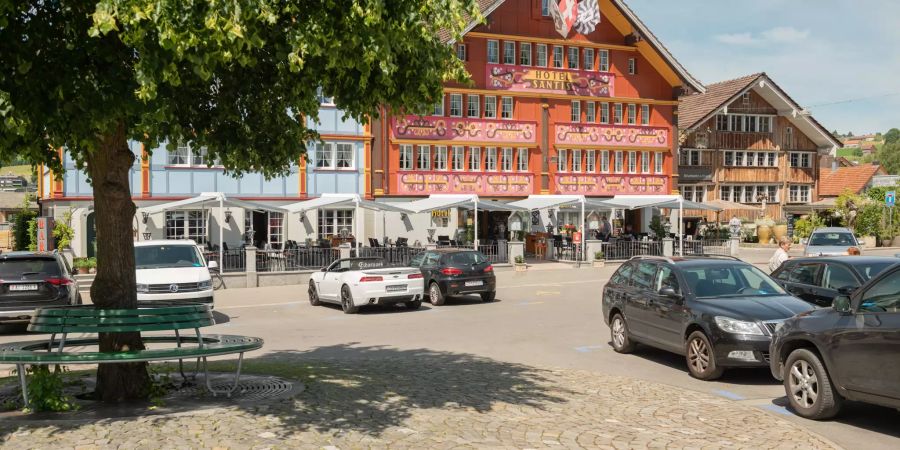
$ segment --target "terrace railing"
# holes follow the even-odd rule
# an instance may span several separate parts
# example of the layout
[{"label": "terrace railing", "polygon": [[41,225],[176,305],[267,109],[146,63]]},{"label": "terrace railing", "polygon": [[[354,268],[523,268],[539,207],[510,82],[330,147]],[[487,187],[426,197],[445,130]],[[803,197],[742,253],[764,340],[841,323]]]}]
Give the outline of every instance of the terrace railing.
[{"label": "terrace railing", "polygon": [[619,240],[620,241],[602,243],[602,247],[604,255],[607,260],[627,260],[634,256],[663,256],[663,243],[658,241],[641,241]]}]

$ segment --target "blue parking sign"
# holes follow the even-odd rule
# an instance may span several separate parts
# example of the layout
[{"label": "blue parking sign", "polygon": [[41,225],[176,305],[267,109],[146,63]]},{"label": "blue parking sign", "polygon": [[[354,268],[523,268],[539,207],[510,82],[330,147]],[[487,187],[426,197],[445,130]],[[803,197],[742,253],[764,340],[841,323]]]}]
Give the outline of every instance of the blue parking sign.
[{"label": "blue parking sign", "polygon": [[891,207],[895,206],[895,191],[887,191],[885,195],[885,202],[886,206]]}]

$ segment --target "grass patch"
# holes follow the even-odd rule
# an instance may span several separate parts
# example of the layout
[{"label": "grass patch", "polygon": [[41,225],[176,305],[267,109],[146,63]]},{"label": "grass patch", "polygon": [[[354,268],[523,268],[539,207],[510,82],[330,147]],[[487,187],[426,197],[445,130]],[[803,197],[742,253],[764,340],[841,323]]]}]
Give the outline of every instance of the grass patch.
[{"label": "grass patch", "polygon": [[32,167],[29,165],[16,165],[12,166],[0,167],[0,174],[5,175],[10,174],[21,176],[25,178],[30,181],[30,178],[32,174]]}]

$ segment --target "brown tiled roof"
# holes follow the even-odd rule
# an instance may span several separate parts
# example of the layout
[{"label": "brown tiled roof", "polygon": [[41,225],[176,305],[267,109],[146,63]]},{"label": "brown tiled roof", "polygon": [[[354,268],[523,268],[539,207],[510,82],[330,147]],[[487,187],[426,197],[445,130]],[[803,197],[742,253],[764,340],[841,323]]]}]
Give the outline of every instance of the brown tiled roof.
[{"label": "brown tiled roof", "polygon": [[869,182],[874,175],[885,172],[881,165],[865,164],[863,165],[848,167],[840,167],[823,177],[820,182],[819,191],[819,196],[839,196],[846,188],[855,193],[859,193]]},{"label": "brown tiled roof", "polygon": [[679,99],[678,116],[678,127],[682,130],[686,130],[692,127],[733,98],[765,73],[757,73],[751,75],[707,85],[705,93],[685,96]]},{"label": "brown tiled roof", "polygon": [[[480,11],[484,16],[489,11],[505,1],[506,0],[478,0],[478,6]],[[439,31],[439,36],[442,42],[450,42],[453,37],[448,30],[443,29]],[[468,14],[464,16],[465,21],[469,24],[466,28],[467,31],[477,25]]]}]

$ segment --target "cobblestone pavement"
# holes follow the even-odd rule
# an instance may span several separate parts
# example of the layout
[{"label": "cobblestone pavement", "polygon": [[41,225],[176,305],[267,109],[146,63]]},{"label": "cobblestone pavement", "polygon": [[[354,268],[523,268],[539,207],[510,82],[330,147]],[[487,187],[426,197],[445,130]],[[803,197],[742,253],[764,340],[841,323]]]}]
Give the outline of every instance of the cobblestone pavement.
[{"label": "cobblestone pavement", "polygon": [[643,381],[573,370],[545,370],[462,354],[418,350],[404,351],[372,347],[358,350],[369,354],[353,363],[325,360],[310,363],[309,355],[296,352],[273,353],[259,359],[309,367],[305,391],[293,398],[265,405],[238,405],[174,415],[108,419],[97,421],[56,421],[0,420],[4,448],[329,448],[695,448],[834,448],[832,444],[775,415],[722,398]]}]

